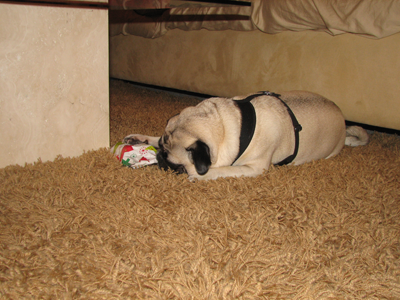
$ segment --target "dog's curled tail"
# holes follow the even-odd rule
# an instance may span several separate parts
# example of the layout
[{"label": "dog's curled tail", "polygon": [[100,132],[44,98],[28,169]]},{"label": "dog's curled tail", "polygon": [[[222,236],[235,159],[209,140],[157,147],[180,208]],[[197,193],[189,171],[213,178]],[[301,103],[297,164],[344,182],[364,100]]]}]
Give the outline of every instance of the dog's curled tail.
[{"label": "dog's curled tail", "polygon": [[369,140],[369,136],[365,129],[361,127],[357,126],[350,126],[346,128],[346,132],[345,145],[354,147],[356,146],[360,146],[368,144]]}]

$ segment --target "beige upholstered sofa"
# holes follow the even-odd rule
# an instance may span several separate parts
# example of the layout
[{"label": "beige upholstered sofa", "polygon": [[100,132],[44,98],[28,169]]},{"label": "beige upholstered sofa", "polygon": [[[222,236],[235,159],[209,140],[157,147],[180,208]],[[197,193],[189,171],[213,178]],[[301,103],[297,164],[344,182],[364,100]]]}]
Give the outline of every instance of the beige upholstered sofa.
[{"label": "beige upholstered sofa", "polygon": [[[188,6],[179,6],[158,14],[145,11],[110,11],[110,71],[111,77],[142,83],[219,96],[232,96],[267,90],[279,93],[286,90],[309,90],[323,95],[337,103],[349,121],[400,130],[400,1],[352,0],[341,1],[321,0],[266,0],[262,1],[252,1],[251,6],[203,6],[195,4]],[[119,0],[126,7],[129,0]]]}]

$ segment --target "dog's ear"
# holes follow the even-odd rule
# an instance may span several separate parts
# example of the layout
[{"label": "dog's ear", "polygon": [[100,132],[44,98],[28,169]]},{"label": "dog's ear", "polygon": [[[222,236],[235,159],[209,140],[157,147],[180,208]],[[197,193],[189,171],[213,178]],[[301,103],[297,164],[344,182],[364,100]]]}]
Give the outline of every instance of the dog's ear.
[{"label": "dog's ear", "polygon": [[191,156],[193,163],[195,166],[196,170],[199,175],[203,175],[207,173],[211,165],[210,150],[207,144],[199,140],[198,140],[186,149],[187,151],[191,152]]}]

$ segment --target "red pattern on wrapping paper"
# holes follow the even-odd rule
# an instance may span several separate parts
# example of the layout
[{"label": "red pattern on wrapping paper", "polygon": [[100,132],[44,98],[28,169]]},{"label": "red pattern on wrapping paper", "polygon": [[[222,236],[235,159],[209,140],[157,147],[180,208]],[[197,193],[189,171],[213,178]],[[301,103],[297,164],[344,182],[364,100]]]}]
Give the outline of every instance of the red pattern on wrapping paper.
[{"label": "red pattern on wrapping paper", "polygon": [[124,154],[124,153],[128,152],[133,151],[133,147],[130,145],[126,145],[126,147],[125,145],[121,151],[120,156],[117,156],[117,159],[121,162],[123,158]]},{"label": "red pattern on wrapping paper", "polygon": [[145,148],[141,148],[139,151],[140,154],[144,155],[148,153],[148,150]]}]

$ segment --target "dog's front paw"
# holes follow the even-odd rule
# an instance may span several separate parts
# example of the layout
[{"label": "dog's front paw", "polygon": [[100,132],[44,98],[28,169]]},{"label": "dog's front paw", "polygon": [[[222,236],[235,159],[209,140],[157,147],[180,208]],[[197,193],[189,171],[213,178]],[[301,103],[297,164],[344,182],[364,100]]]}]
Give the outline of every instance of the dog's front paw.
[{"label": "dog's front paw", "polygon": [[198,177],[194,175],[189,175],[188,178],[189,181],[192,182],[196,182],[198,179]]},{"label": "dog's front paw", "polygon": [[147,136],[142,135],[138,134],[132,134],[127,136],[123,139],[123,143],[131,145],[143,144],[149,144],[147,137]]},{"label": "dog's front paw", "polygon": [[208,177],[206,173],[206,175],[192,174],[193,175],[188,175],[188,180],[192,182],[194,182],[206,180],[209,180],[212,179]]}]

